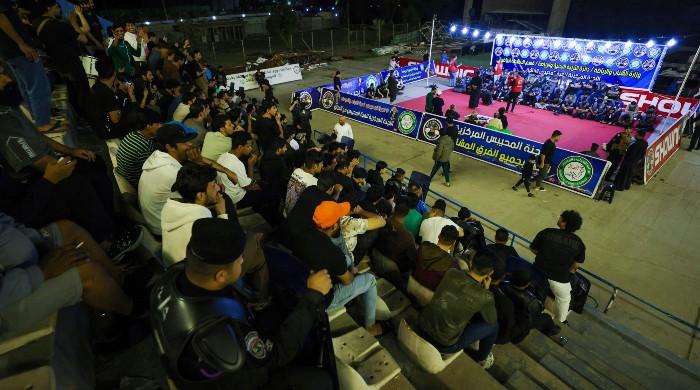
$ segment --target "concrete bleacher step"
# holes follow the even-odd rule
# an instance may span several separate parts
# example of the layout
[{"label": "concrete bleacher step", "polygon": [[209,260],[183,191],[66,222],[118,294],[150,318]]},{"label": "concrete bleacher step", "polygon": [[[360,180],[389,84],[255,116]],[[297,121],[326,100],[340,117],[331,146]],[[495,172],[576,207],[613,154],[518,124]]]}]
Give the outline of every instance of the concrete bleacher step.
[{"label": "concrete bleacher step", "polygon": [[537,390],[544,389],[534,382],[529,376],[518,370],[513,373],[505,384],[508,389],[515,390]]},{"label": "concrete bleacher step", "polygon": [[355,368],[356,370],[364,380],[368,387],[380,389],[398,375],[400,374],[401,370],[398,364],[388,351],[382,348],[372,354],[366,359],[356,364]]},{"label": "concrete bleacher step", "polygon": [[383,297],[378,296],[377,302],[376,317],[379,321],[389,320],[401,313],[411,305],[410,300],[402,292],[395,290]]},{"label": "concrete bleacher step", "polygon": [[358,327],[345,334],[337,337],[333,337],[332,341],[335,354],[342,361],[349,365],[363,361],[381,347],[378,342],[364,327]]},{"label": "concrete bleacher step", "polygon": [[516,346],[512,344],[495,345],[493,352],[496,359],[493,367],[489,371],[493,376],[508,387],[508,383],[515,372],[520,372],[532,378],[537,385],[543,389],[556,390],[565,390],[570,388],[564,382]]},{"label": "concrete bleacher step", "polygon": [[539,332],[531,332],[531,337],[529,337],[529,342],[540,347],[547,346],[550,348],[548,354],[560,361],[596,387],[606,389],[621,390],[622,388],[604,374],[600,372],[590,365],[590,362],[575,355],[558,344],[548,337]]},{"label": "concrete bleacher step", "polygon": [[582,376],[572,368],[550,353],[548,353],[540,359],[540,363],[551,372],[558,377],[573,389],[582,390],[593,390],[599,388]]},{"label": "concrete bleacher step", "polygon": [[579,356],[593,355],[621,374],[617,379],[610,375],[611,379],[623,387],[627,387],[623,381],[632,381],[648,388],[700,389],[700,371],[697,366],[675,355],[633,331],[620,325],[596,312],[591,312],[587,310],[574,321],[570,321],[570,329],[563,329],[564,334],[570,339],[569,343],[578,351]]}]

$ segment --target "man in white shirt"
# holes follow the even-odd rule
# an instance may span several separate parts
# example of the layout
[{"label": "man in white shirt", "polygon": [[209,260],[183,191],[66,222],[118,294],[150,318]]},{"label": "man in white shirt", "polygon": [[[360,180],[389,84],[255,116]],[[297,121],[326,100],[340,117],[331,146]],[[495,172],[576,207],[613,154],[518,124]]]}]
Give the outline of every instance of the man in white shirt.
[{"label": "man in white shirt", "polygon": [[346,118],[343,116],[339,116],[338,122],[334,127],[333,132],[335,135],[335,142],[341,142],[343,137],[347,137],[354,140],[352,128],[349,123],[346,122]]},{"label": "man in white shirt", "polygon": [[318,181],[315,175],[319,174],[323,167],[323,157],[321,153],[315,150],[306,151],[304,167],[294,170],[287,186],[287,191],[285,199],[284,212],[285,215],[289,215],[289,213],[295,205],[301,194],[304,190],[307,187],[316,185]]},{"label": "man in white shirt", "polygon": [[444,200],[438,198],[432,208],[426,215],[420,226],[419,235],[421,239],[421,242],[430,242],[437,245],[439,240],[438,239],[443,227],[450,225],[455,226],[459,233],[459,237],[463,237],[464,233],[463,229],[449,219],[445,217],[446,204]]},{"label": "man in white shirt", "polygon": [[[273,225],[277,223],[280,218],[277,205],[271,193],[263,188],[252,178],[258,155],[251,155],[253,148],[252,139],[249,132],[234,132],[231,136],[231,152],[224,153],[218,158],[217,163],[235,173],[238,183],[234,183],[224,174],[218,174],[218,180],[224,187],[226,192],[239,209],[242,208],[251,207],[262,216],[269,223]],[[247,156],[247,166],[243,162]]]}]

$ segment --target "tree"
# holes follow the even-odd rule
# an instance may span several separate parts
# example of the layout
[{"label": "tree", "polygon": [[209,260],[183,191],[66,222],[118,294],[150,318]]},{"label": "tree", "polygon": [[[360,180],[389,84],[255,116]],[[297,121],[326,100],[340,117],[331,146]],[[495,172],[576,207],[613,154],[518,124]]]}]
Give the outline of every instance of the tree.
[{"label": "tree", "polygon": [[266,22],[266,27],[269,34],[274,35],[280,35],[287,45],[287,46],[291,48],[291,40],[292,34],[298,30],[299,23],[296,13],[288,6],[284,4],[274,8],[271,13]]}]

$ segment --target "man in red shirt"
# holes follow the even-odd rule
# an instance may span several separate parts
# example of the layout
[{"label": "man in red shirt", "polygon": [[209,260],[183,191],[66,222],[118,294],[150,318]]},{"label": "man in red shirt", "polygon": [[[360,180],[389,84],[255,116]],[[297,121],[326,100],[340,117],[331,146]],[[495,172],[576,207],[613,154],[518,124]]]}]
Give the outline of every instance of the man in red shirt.
[{"label": "man in red shirt", "polygon": [[510,81],[508,85],[510,86],[511,90],[508,96],[507,100],[506,111],[510,108],[510,112],[513,112],[519,97],[522,91],[524,86],[525,80],[518,72],[515,72],[513,77]]},{"label": "man in red shirt", "polygon": [[495,84],[497,84],[499,79],[502,74],[503,70],[503,66],[501,61],[499,60],[494,67],[493,77],[494,83]]}]

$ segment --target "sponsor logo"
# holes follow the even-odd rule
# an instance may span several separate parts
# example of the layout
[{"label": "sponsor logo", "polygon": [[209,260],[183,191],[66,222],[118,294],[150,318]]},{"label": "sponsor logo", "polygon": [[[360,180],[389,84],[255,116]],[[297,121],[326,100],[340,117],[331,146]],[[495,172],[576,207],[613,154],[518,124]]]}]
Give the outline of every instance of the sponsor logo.
[{"label": "sponsor logo", "polygon": [[655,94],[650,92],[644,92],[640,93],[634,92],[622,92],[620,96],[621,101],[630,102],[634,101],[638,103],[640,110],[645,110],[650,106],[655,106],[658,112],[676,117],[689,113],[693,105],[692,101],[684,101],[680,100],[676,101],[673,97]]},{"label": "sponsor logo", "polygon": [[648,52],[648,56],[651,58],[655,58],[660,54],[662,50],[658,47],[651,47]]},{"label": "sponsor logo", "polygon": [[406,135],[410,135],[414,130],[417,124],[417,120],[416,116],[413,111],[407,110],[398,115],[398,129],[401,134]]},{"label": "sponsor logo", "polygon": [[589,160],[580,156],[570,156],[563,159],[559,164],[557,170],[557,175],[559,182],[569,187],[578,188],[587,184],[591,179],[593,175],[593,167]]},{"label": "sponsor logo", "polygon": [[640,57],[644,56],[647,52],[646,47],[643,45],[636,45],[633,49],[633,53],[636,57]]},{"label": "sponsor logo", "polygon": [[433,118],[429,118],[424,124],[422,131],[425,138],[429,141],[434,141],[438,139],[440,135],[439,134],[439,130],[442,129],[442,123],[439,119]]},{"label": "sponsor logo", "polygon": [[335,102],[335,95],[333,91],[324,91],[321,98],[321,104],[324,109],[330,109],[333,105]]},{"label": "sponsor logo", "polygon": [[501,47],[497,47],[494,52],[495,55],[497,56],[501,56],[503,53],[503,48]]},{"label": "sponsor logo", "polygon": [[642,68],[647,71],[653,70],[657,62],[653,59],[646,59],[642,64]]},{"label": "sponsor logo", "polygon": [[378,81],[375,75],[370,75],[366,78],[365,83],[365,87],[369,88],[371,86],[369,85],[374,85],[376,88],[379,84]]},{"label": "sponsor logo", "polygon": [[629,65],[629,61],[627,57],[619,57],[616,61],[616,66],[621,69],[627,68],[626,67]]},{"label": "sponsor logo", "polygon": [[303,105],[305,109],[310,109],[312,105],[313,101],[312,97],[310,93],[306,91],[302,91],[299,96],[300,101]]}]

